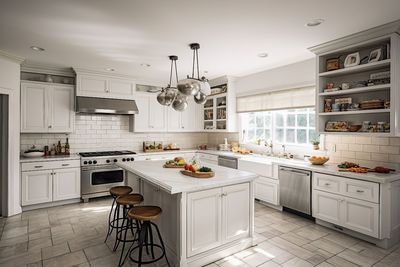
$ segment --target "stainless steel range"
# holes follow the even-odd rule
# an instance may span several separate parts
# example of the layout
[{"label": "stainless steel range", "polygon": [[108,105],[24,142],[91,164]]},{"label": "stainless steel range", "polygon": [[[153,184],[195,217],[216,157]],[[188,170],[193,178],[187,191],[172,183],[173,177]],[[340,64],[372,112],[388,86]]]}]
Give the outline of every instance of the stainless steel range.
[{"label": "stainless steel range", "polygon": [[114,186],[125,185],[127,183],[124,170],[114,164],[120,161],[124,162],[134,161],[134,156],[136,153],[132,151],[125,150],[123,151],[115,151],[89,152],[79,153],[81,157],[81,191],[82,199],[86,202],[91,198],[109,195],[109,189]]}]

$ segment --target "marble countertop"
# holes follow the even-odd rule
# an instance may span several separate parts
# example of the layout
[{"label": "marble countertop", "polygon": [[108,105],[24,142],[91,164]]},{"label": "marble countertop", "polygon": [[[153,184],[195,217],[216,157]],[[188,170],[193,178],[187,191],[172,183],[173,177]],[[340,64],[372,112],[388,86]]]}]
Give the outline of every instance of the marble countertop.
[{"label": "marble countertop", "polygon": [[52,161],[71,160],[80,160],[80,158],[79,154],[72,154],[70,155],[59,155],[42,157],[30,158],[22,156],[20,158],[20,162],[23,163],[33,162],[48,161]]},{"label": "marble countertop", "polygon": [[153,161],[141,161],[125,163],[121,162],[116,165],[139,176],[151,183],[155,184],[170,194],[198,191],[212,188],[224,186],[246,182],[254,180],[258,175],[249,172],[237,170],[210,164],[207,165],[215,172],[215,177],[204,179],[194,178],[181,174],[179,169],[170,169],[162,167],[165,162],[164,160],[157,160]]}]

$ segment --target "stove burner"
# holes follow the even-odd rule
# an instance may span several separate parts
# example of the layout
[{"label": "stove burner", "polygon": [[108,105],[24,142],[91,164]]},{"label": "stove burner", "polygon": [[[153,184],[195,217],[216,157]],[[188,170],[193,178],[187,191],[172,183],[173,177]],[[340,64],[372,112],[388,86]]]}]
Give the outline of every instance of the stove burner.
[{"label": "stove burner", "polygon": [[85,152],[79,153],[80,156],[85,157],[92,157],[109,156],[118,156],[123,155],[136,154],[135,152],[126,150],[122,150],[124,151],[109,151],[91,152]]}]

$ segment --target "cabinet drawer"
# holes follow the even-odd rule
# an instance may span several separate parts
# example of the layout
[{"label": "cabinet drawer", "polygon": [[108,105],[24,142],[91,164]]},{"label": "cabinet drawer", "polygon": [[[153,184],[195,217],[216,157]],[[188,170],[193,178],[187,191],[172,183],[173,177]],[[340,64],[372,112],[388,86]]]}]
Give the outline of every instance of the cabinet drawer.
[{"label": "cabinet drawer", "polygon": [[317,189],[329,192],[339,193],[340,191],[340,178],[335,176],[322,174],[319,173],[315,173],[314,178],[314,188]]},{"label": "cabinet drawer", "polygon": [[22,163],[21,166],[21,171],[46,170],[50,169],[69,168],[79,168],[80,166],[80,161],[78,160],[63,160],[61,161],[42,161],[26,163]]},{"label": "cabinet drawer", "polygon": [[343,188],[344,194],[350,197],[356,198],[358,199],[365,200],[377,203],[379,203],[379,184],[371,182],[362,181],[350,179],[345,179],[343,182]]},{"label": "cabinet drawer", "polygon": [[218,156],[209,154],[199,153],[198,156],[201,161],[202,159],[205,160],[218,162]]},{"label": "cabinet drawer", "polygon": [[313,188],[323,191],[339,194],[344,196],[353,198],[372,202],[379,203],[379,184],[377,183],[366,181],[331,175],[324,174],[318,173],[314,173],[313,184]]},{"label": "cabinet drawer", "polygon": [[279,203],[279,187],[278,180],[268,178],[260,176],[255,181],[254,189],[255,193],[255,198],[266,202],[274,205],[278,205]]}]

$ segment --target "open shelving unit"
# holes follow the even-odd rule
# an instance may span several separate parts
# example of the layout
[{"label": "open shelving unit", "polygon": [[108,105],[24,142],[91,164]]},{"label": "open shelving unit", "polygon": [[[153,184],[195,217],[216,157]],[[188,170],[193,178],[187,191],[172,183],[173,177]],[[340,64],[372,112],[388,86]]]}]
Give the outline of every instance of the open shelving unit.
[{"label": "open shelving unit", "polygon": [[[398,33],[382,29],[381,32],[375,30],[374,32],[367,31],[350,36],[314,47],[309,49],[317,55],[317,74],[316,103],[317,129],[319,133],[328,134],[344,134],[384,136],[400,136],[400,37]],[[345,108],[340,111],[325,111],[325,100],[330,98],[331,103],[335,103],[335,100],[341,98],[351,98],[352,103],[359,103],[363,101],[382,99],[385,102],[390,102],[390,107],[386,107],[381,109],[365,109]],[[325,128],[328,122],[338,122],[345,121],[352,125],[363,125],[363,121],[369,121],[372,125],[382,121],[390,124],[390,129],[382,132],[378,131],[366,132],[361,129],[357,132],[346,131],[342,132],[329,131]],[[362,64],[345,68],[343,62],[346,55],[356,52],[360,52],[360,58],[362,59],[368,56],[373,49],[386,48],[388,52],[387,56],[375,62],[363,62]],[[370,80],[370,75],[383,72],[390,72],[390,79],[389,83],[365,85],[361,86],[362,82]],[[340,68],[336,70],[327,71],[326,66],[327,60],[333,58],[341,58]],[[344,83],[348,83],[353,86],[348,89],[329,92],[325,92],[328,83],[333,83],[335,88],[340,86]]]}]

